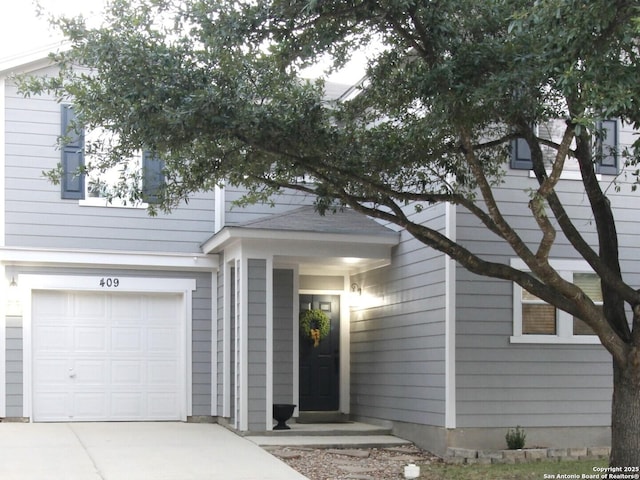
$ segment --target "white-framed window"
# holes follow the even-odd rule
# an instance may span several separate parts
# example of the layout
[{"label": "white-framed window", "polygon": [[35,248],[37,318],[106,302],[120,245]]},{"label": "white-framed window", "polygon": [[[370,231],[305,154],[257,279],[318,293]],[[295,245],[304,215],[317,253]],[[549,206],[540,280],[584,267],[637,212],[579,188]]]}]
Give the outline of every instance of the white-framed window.
[{"label": "white-framed window", "polygon": [[[589,326],[579,319],[568,313],[558,309],[542,300],[515,283],[513,283],[513,334],[510,339],[511,343],[555,343],[578,344],[597,344],[601,342]],[[602,305],[602,297],[600,279],[584,260],[557,260],[549,262],[564,279],[577,285],[589,296],[596,305]],[[512,259],[511,266],[526,271],[526,265],[519,259]]]},{"label": "white-framed window", "polygon": [[[619,171],[619,128],[618,121],[614,119],[607,119],[596,123],[593,141],[594,149],[594,158],[596,165],[597,178],[602,180],[602,175],[616,175]],[[529,177],[535,178],[533,171],[531,152],[527,143],[522,137],[511,142],[511,156],[510,165],[512,169],[521,170],[529,170]],[[535,125],[535,133],[541,138],[553,141],[559,141],[566,126],[565,121],[559,119],[547,121],[542,125]],[[565,161],[560,178],[570,180],[581,180],[581,175],[579,165],[576,159],[569,156]],[[548,166],[546,172],[550,174],[550,165],[555,158],[555,149],[542,145],[543,158]],[[575,149],[575,139],[571,147]]]},{"label": "white-framed window", "polygon": [[85,159],[88,169],[84,183],[85,190],[84,199],[80,201],[80,205],[103,206],[136,207],[143,207],[142,202],[138,202],[131,204],[122,199],[117,197],[113,198],[109,201],[109,195],[117,184],[123,180],[132,190],[141,188],[139,176],[138,172],[142,170],[142,156],[138,155],[122,163],[103,172],[91,168],[92,160],[91,155],[86,155]]},{"label": "white-framed window", "polygon": [[[62,170],[61,187],[61,198],[79,200],[80,206],[106,206],[144,208],[158,201],[158,195],[165,181],[163,173],[164,162],[147,150],[142,151],[120,164],[105,171],[91,170],[91,164],[98,164],[98,152],[109,151],[112,135],[103,129],[97,128],[87,132],[75,123],[76,119],[72,107],[68,105],[62,105],[62,114],[61,118],[62,134],[67,141],[62,148],[61,166]],[[134,191],[141,191],[142,200],[134,203],[118,198],[109,199],[109,192],[113,193],[113,187],[123,181]],[[89,173],[79,173],[86,164]],[[85,153],[86,147],[91,151]]]}]

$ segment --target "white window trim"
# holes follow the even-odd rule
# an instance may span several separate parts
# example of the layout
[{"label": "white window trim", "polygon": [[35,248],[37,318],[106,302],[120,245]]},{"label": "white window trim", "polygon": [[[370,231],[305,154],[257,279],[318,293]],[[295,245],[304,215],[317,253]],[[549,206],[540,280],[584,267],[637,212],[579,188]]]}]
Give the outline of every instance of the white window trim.
[{"label": "white window trim", "polygon": [[147,209],[149,205],[148,203],[142,202],[134,204],[127,202],[125,205],[125,201],[119,198],[113,198],[110,202],[107,198],[103,197],[91,197],[79,200],[79,206],[86,207],[104,207],[115,208],[138,209]]},{"label": "white window trim", "polygon": [[[582,179],[581,172],[576,170],[563,170],[560,175],[560,180],[572,180],[581,181]],[[529,178],[536,178],[535,172],[533,170],[529,170]],[[596,174],[596,179],[600,181],[602,180],[602,174]],[[547,175],[551,175],[551,170],[546,170]]]},{"label": "white window trim", "polygon": [[[513,287],[513,334],[510,338],[510,343],[519,344],[601,344],[598,335],[573,335],[573,315],[557,309],[557,335],[535,335],[522,333],[522,287],[514,282]],[[574,273],[593,273],[593,269],[583,260],[575,260],[563,259],[563,260],[550,260],[551,265],[565,280],[572,281]],[[511,267],[525,271],[529,270],[525,263],[520,259],[511,259],[510,263]]]}]

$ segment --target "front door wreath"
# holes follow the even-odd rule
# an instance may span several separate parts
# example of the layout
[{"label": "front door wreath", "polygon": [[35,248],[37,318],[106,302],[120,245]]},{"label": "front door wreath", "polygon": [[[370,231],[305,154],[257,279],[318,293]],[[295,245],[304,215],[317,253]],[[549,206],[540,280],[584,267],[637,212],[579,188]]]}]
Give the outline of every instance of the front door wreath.
[{"label": "front door wreath", "polygon": [[330,331],[330,318],[326,313],[319,309],[312,309],[304,311],[300,315],[300,332],[303,337],[312,340],[314,343],[314,347],[318,346],[320,341],[328,335]]}]

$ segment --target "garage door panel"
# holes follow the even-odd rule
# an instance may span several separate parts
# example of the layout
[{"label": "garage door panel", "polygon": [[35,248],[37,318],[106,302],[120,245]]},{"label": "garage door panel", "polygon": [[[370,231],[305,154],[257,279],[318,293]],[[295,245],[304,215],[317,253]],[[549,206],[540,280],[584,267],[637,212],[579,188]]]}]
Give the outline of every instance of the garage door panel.
[{"label": "garage door panel", "polygon": [[56,353],[65,353],[73,350],[73,330],[71,326],[39,325],[33,330],[33,349],[40,351],[45,351],[51,354]]},{"label": "garage door panel", "polygon": [[43,418],[47,418],[53,421],[66,421],[69,417],[69,411],[68,407],[71,402],[71,396],[68,392],[62,391],[64,392],[52,392],[42,393],[34,397],[34,403],[33,407]]},{"label": "garage door panel", "polygon": [[131,393],[115,393],[111,394],[111,406],[110,417],[119,420],[130,420],[138,418],[140,412],[145,410],[144,399],[144,395],[141,393],[129,392]]},{"label": "garage door panel", "polygon": [[171,420],[173,413],[178,407],[176,397],[168,393],[149,393],[147,396],[147,409],[154,418],[165,420]]},{"label": "garage door panel", "polygon": [[107,353],[107,338],[108,333],[107,328],[94,326],[87,326],[82,325],[74,327],[74,350],[77,352],[82,352]]},{"label": "garage door panel", "polygon": [[150,386],[157,385],[176,385],[176,379],[178,378],[179,370],[177,362],[163,361],[150,361],[148,365],[148,383]]},{"label": "garage door panel", "polygon": [[60,386],[64,389],[69,388],[65,385],[69,382],[69,363],[66,359],[46,358],[42,358],[33,363],[33,370],[34,384],[37,386]]},{"label": "garage door panel", "polygon": [[112,327],[111,334],[111,344],[112,352],[143,352],[143,329],[138,327],[119,327]]},{"label": "garage door panel", "polygon": [[118,301],[111,304],[111,316],[114,324],[121,324],[126,325],[128,324],[139,325],[145,322],[143,307],[144,302],[144,298],[136,295],[128,295],[126,294],[118,296]]},{"label": "garage door panel", "polygon": [[113,360],[111,363],[111,382],[113,386],[124,385],[132,385],[134,386],[142,384],[144,380],[143,369],[140,361],[128,360]]},{"label": "garage door panel", "polygon": [[180,310],[182,295],[170,295],[92,292],[37,292],[33,294],[32,344],[33,354],[33,417],[35,421],[182,420],[185,398],[184,365],[185,345],[184,325]]},{"label": "garage door panel", "polygon": [[179,347],[179,331],[175,328],[149,328],[147,336],[147,349],[149,353],[174,353],[178,351]]},{"label": "garage door panel", "polygon": [[166,295],[148,303],[147,306],[148,317],[154,321],[154,324],[173,324],[172,320],[178,313],[177,305],[176,301],[177,295]]},{"label": "garage door panel", "polygon": [[107,409],[107,399],[103,391],[96,391],[94,392],[86,391],[74,394],[73,399],[73,420],[79,421],[86,420],[90,420],[94,421],[99,420],[108,420]]},{"label": "garage door panel", "polygon": [[103,385],[109,381],[108,372],[108,360],[104,359],[79,359],[74,362],[73,372],[71,372],[73,383],[79,386]]},{"label": "garage door panel", "polygon": [[107,314],[107,297],[104,295],[97,294],[90,292],[75,292],[72,297],[73,301],[74,309],[73,313],[74,317],[84,319],[89,319],[106,318]]},{"label": "garage door panel", "polygon": [[37,293],[39,302],[33,302],[32,309],[32,315],[38,318],[39,322],[43,323],[54,319],[67,318],[69,308],[68,298],[55,291],[40,291]]}]

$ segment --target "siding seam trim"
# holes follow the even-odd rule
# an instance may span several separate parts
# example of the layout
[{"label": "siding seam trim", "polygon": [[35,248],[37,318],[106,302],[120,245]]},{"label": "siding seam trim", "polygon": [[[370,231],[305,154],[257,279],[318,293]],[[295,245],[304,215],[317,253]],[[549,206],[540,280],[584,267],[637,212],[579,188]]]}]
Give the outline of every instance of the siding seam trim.
[{"label": "siding seam trim", "polygon": [[[456,320],[455,310],[456,306],[456,263],[447,255],[445,255],[445,428],[456,429],[456,357],[455,353],[456,345],[456,328],[455,324]],[[448,203],[445,206],[446,221],[445,224],[445,235],[452,241],[456,241],[456,206]]]}]

